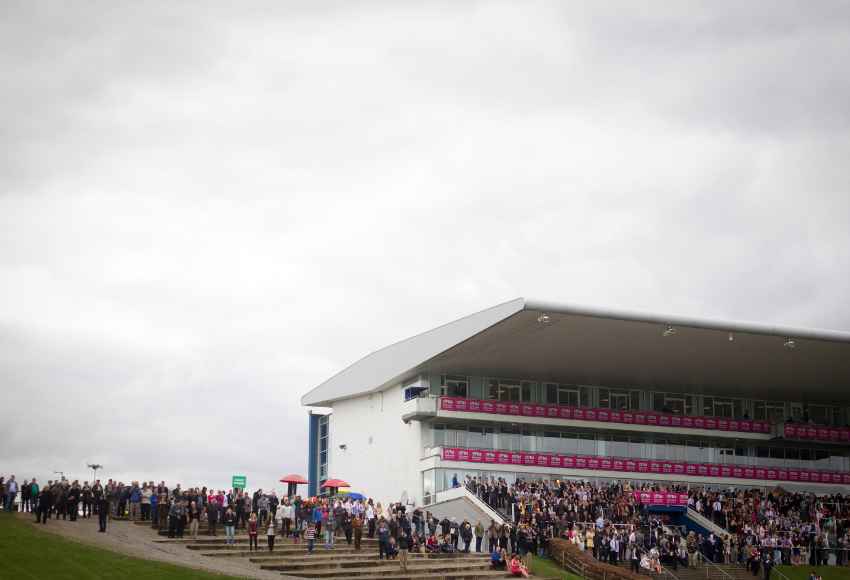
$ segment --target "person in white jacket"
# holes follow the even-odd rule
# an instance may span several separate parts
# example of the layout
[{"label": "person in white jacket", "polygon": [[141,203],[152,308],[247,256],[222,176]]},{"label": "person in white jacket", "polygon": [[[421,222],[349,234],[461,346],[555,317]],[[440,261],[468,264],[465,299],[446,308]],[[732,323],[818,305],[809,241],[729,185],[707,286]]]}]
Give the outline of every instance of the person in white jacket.
[{"label": "person in white jacket", "polygon": [[288,499],[284,499],[283,503],[278,508],[275,517],[276,522],[283,538],[286,538],[290,533],[293,518],[294,510],[293,506],[290,504]]}]

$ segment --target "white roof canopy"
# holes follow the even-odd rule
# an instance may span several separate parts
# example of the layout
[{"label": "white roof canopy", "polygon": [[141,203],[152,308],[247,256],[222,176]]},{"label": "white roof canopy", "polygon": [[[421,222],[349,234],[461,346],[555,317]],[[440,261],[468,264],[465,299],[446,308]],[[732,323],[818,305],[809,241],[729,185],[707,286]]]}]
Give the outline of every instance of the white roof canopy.
[{"label": "white roof canopy", "polygon": [[[574,384],[592,384],[649,388],[679,392],[696,392],[769,399],[850,404],[850,332],[770,326],[756,323],[723,321],[591,308],[527,300],[519,298],[458,320],[397,343],[370,354],[310,391],[302,399],[302,404],[316,406],[378,390],[420,372],[476,374],[512,378],[528,378]],[[794,349],[785,346],[786,338],[794,339]],[[673,327],[676,333],[663,335],[668,325]]]}]

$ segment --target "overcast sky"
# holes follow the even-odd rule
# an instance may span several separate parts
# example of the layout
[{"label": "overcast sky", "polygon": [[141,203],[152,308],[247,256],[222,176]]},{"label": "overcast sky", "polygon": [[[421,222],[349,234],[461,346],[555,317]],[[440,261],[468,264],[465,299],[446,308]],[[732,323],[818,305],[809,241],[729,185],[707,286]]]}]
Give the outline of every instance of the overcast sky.
[{"label": "overcast sky", "polygon": [[371,350],[518,295],[554,301],[850,330],[850,2],[334,2],[4,2],[0,25],[0,473],[47,478],[55,470],[87,479],[86,462],[104,463],[103,476],[225,486],[233,474],[247,474],[249,487],[267,487],[285,472],[306,472],[307,417],[298,400],[306,391]]}]

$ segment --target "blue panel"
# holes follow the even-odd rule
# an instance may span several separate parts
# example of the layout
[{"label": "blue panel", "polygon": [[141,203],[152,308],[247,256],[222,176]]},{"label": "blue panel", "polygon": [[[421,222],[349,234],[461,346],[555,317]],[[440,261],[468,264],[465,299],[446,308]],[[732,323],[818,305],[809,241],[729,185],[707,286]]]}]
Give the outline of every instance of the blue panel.
[{"label": "blue panel", "polygon": [[309,411],[308,441],[309,439],[308,450],[308,496],[312,497],[318,495],[318,439],[319,435],[318,426],[320,415],[315,415]]}]

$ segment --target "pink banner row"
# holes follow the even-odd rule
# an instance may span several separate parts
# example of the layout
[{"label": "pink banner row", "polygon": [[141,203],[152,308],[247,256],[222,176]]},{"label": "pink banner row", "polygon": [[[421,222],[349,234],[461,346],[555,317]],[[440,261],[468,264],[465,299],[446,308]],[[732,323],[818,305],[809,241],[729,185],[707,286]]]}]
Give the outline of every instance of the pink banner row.
[{"label": "pink banner row", "polygon": [[850,484],[850,473],[834,472],[789,468],[760,467],[672,461],[577,455],[568,455],[471,449],[451,447],[443,447],[441,456],[443,460],[476,463],[543,468],[579,469],[624,472],[640,474],[661,474],[718,478],[729,478],[817,483]]},{"label": "pink banner row", "polygon": [[785,438],[794,439],[803,439],[830,442],[838,442],[845,443],[850,442],[850,428],[841,428],[799,424],[785,423],[783,427],[783,434]]},{"label": "pink banner row", "polygon": [[708,417],[695,417],[648,411],[628,411],[525,403],[470,399],[458,397],[440,397],[440,409],[444,411],[473,412],[493,414],[542,418],[580,420],[652,426],[690,428],[725,431],[746,432],[769,434],[771,431],[769,421],[744,420]]},{"label": "pink banner row", "polygon": [[643,504],[654,505],[679,506],[680,507],[687,506],[688,502],[688,493],[670,492],[646,491],[634,491],[633,493],[636,501]]}]

